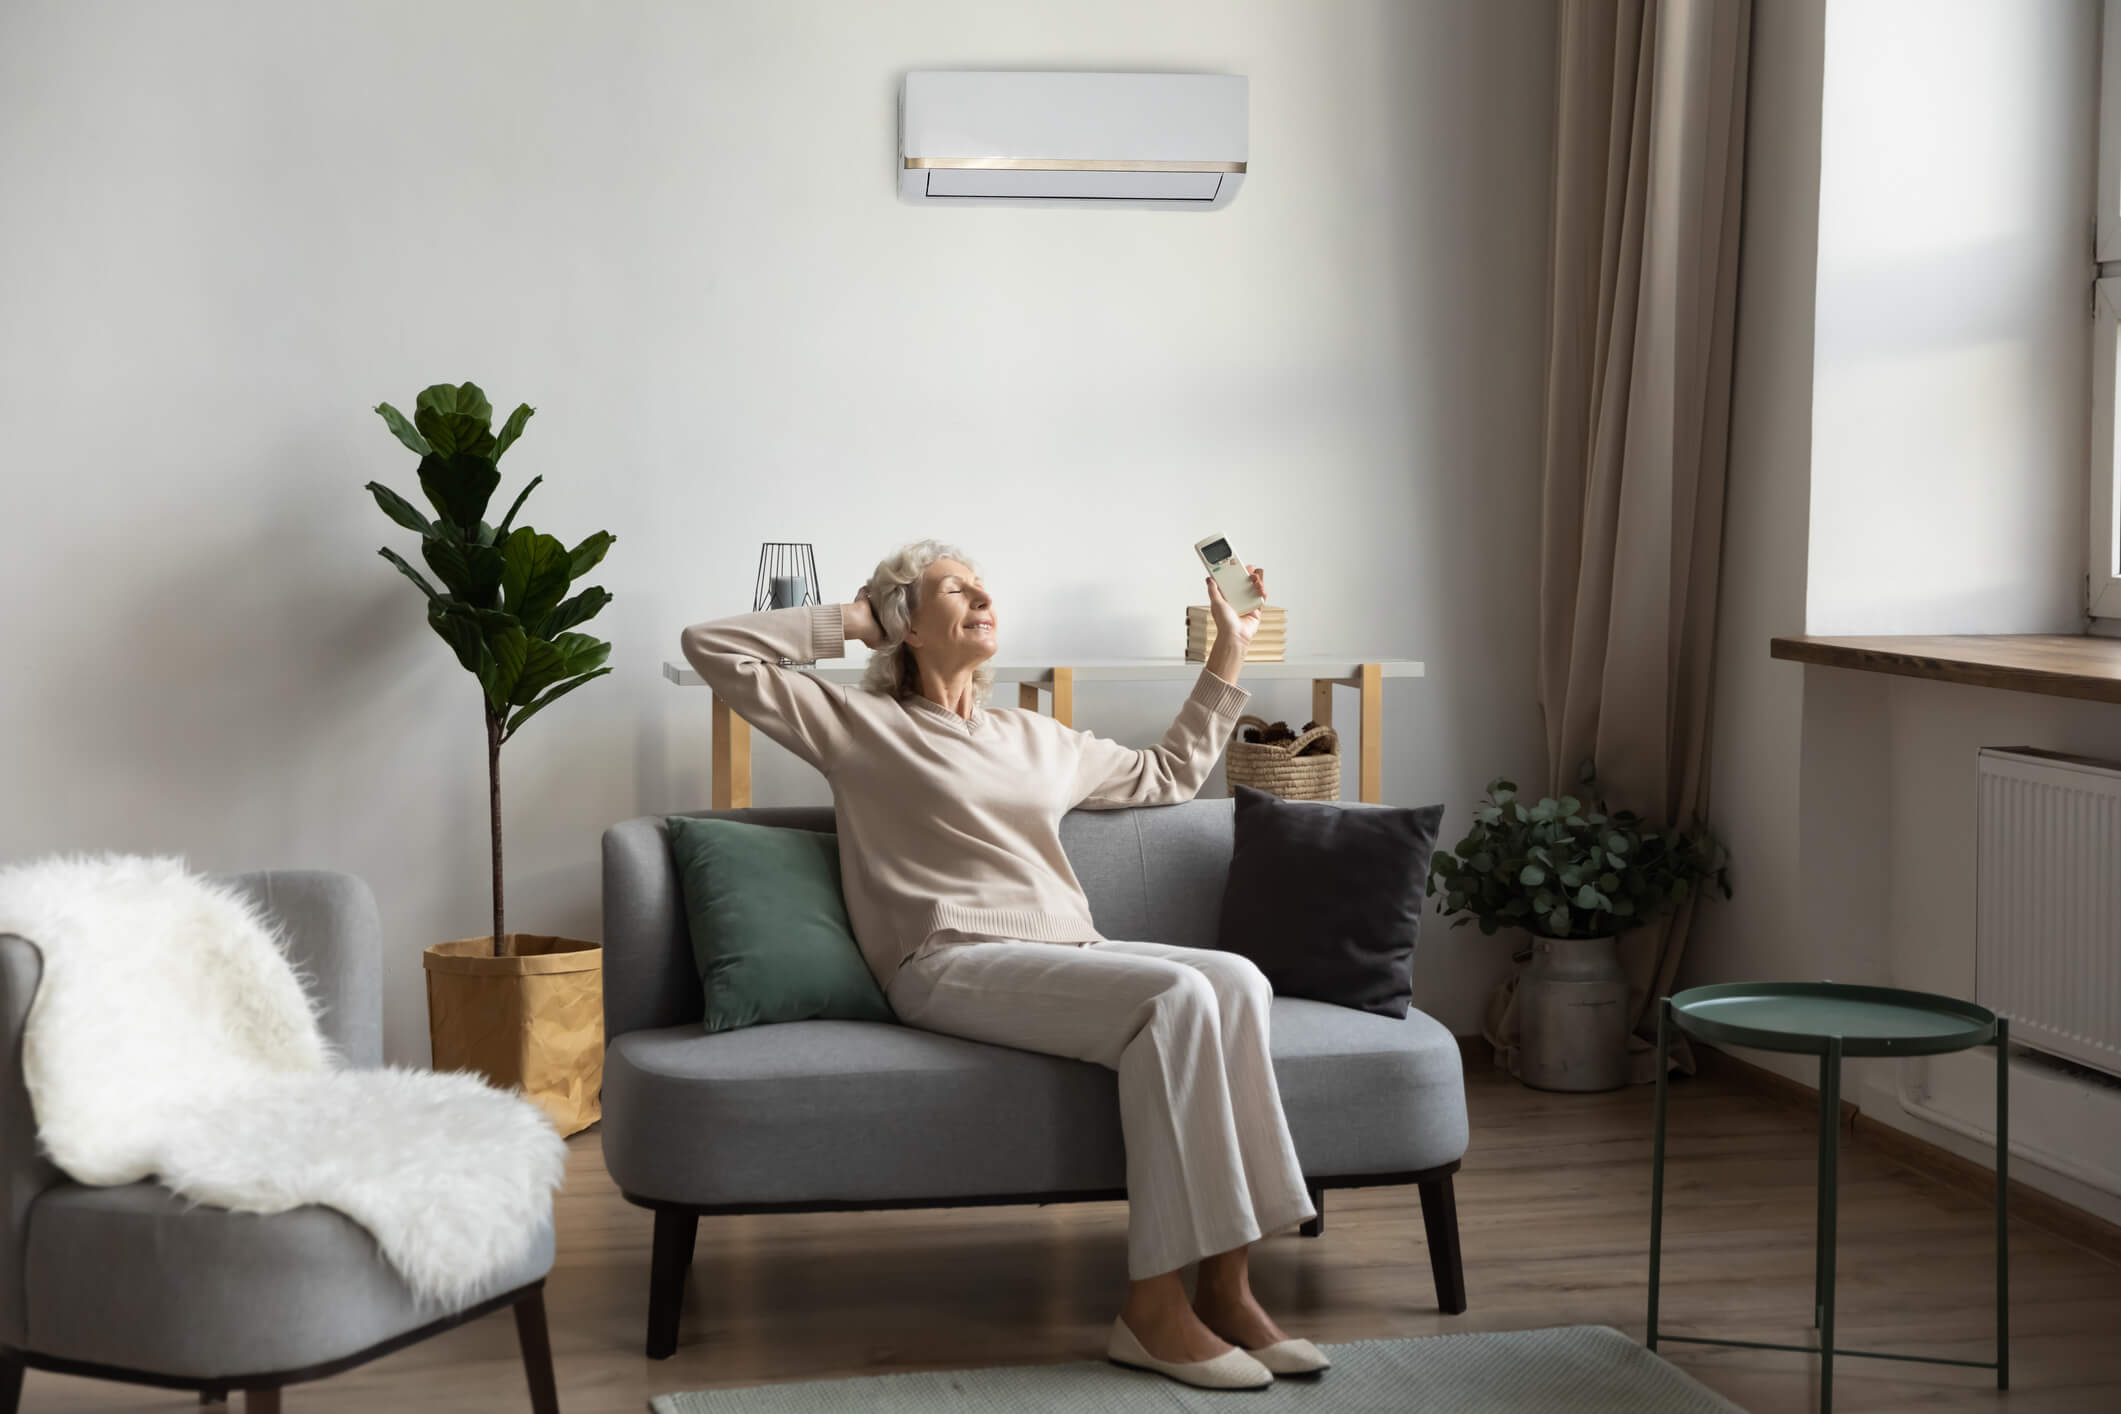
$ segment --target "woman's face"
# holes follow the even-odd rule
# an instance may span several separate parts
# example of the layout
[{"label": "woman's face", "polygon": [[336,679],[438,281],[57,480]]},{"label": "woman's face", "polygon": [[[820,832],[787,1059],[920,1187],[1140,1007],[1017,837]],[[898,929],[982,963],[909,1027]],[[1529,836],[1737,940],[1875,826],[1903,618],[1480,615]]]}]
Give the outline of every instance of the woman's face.
[{"label": "woman's face", "polygon": [[998,643],[998,623],[993,599],[970,566],[945,557],[930,564],[923,572],[915,598],[916,607],[905,638],[928,670],[945,672],[983,662],[995,654]]}]

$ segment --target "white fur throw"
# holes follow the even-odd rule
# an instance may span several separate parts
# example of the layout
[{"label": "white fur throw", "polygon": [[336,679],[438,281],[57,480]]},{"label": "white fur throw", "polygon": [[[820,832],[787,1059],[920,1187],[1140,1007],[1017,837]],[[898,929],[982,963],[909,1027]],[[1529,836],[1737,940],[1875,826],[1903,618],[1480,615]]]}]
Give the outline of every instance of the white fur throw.
[{"label": "white fur throw", "polygon": [[190,874],[178,859],[112,855],[49,859],[0,870],[0,933],[20,933],[42,952],[43,977],[27,1023],[22,1064],[43,1147],[60,1170],[83,1185],[118,1185],[152,1177],[190,1201],[246,1212],[275,1213],[312,1203],[332,1207],[364,1226],[422,1303],[455,1310],[525,1255],[550,1211],[564,1168],[564,1144],[538,1109],[469,1075],[402,1069],[339,1069],[317,1023],[312,1002],[264,915],[235,890]]}]

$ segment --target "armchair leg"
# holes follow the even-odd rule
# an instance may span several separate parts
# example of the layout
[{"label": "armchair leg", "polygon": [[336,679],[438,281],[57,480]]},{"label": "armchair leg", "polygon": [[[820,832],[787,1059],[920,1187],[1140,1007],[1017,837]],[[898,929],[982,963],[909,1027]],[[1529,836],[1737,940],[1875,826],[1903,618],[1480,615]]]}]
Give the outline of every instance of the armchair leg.
[{"label": "armchair leg", "polygon": [[1318,1184],[1307,1183],[1308,1194],[1317,1216],[1300,1224],[1298,1231],[1301,1236],[1314,1238],[1322,1235],[1324,1222],[1324,1210],[1325,1206],[1324,1189]]},{"label": "armchair leg", "polygon": [[559,1414],[546,1315],[540,1286],[518,1300],[513,1308],[533,1414]]},{"label": "armchair leg", "polygon": [[1418,1183],[1435,1288],[1440,1310],[1447,1315],[1462,1314],[1467,1306],[1452,1174],[1445,1175]]},{"label": "armchair leg", "polygon": [[20,1358],[10,1354],[0,1355],[0,1414],[18,1414],[25,1367]]},{"label": "armchair leg", "polygon": [[696,1239],[698,1215],[694,1212],[659,1207],[655,1212],[650,1281],[650,1292],[646,1355],[653,1359],[666,1359],[675,1354],[686,1280]]},{"label": "armchair leg", "polygon": [[253,1388],[244,1390],[244,1402],[245,1414],[281,1414],[281,1390],[276,1388]]}]

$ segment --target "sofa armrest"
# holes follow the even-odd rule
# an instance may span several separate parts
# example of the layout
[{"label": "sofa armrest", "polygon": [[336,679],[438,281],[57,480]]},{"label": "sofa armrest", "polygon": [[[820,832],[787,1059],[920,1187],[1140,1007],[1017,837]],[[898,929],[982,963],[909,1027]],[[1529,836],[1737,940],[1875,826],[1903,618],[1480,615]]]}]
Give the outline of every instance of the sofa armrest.
[{"label": "sofa armrest", "polygon": [[64,1175],[43,1154],[38,1144],[36,1120],[23,1078],[22,1045],[31,1006],[43,976],[42,954],[35,945],[18,935],[0,935],[0,1149],[0,1344],[19,1348],[26,1343],[26,1301],[23,1256],[29,1210],[39,1194],[65,1181]]},{"label": "sofa armrest", "polygon": [[320,1027],[349,1067],[370,1068],[382,1063],[381,923],[374,895],[364,880],[351,874],[313,870],[272,870],[213,876],[245,893],[281,928],[289,956],[320,1005]]}]

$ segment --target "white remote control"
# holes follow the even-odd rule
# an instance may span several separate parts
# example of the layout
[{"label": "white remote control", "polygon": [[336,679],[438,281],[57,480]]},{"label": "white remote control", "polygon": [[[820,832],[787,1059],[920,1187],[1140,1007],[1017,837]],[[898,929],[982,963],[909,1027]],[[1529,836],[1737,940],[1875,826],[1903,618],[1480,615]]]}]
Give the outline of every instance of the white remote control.
[{"label": "white remote control", "polygon": [[1225,597],[1239,614],[1248,613],[1262,605],[1263,601],[1255,591],[1249,574],[1244,564],[1234,553],[1225,537],[1217,535],[1196,542],[1196,551]]}]

